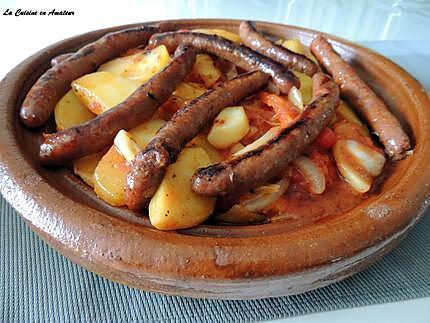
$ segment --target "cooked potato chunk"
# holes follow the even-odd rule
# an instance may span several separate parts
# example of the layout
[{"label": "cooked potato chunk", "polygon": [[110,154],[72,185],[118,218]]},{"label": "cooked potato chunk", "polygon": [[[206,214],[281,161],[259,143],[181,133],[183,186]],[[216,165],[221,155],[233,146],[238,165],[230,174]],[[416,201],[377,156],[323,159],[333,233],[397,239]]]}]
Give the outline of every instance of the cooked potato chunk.
[{"label": "cooked potato chunk", "polygon": [[210,144],[212,144],[215,148],[220,149],[225,149],[232,146],[238,142],[246,135],[249,130],[249,121],[247,116],[242,106],[232,107],[224,108],[218,115],[215,119],[212,127],[209,133],[207,138]]},{"label": "cooked potato chunk", "polygon": [[221,72],[216,68],[212,59],[209,55],[205,54],[198,54],[195,63],[193,67],[192,73],[198,75],[204,83],[207,88],[210,88],[221,76]]},{"label": "cooked potato chunk", "polygon": [[369,132],[367,128],[361,121],[352,109],[342,100],[341,100],[337,108],[336,109],[336,115],[341,119],[343,119],[360,126],[360,133],[365,136],[370,136]]},{"label": "cooked potato chunk", "polygon": [[185,101],[188,101],[198,97],[204,93],[206,92],[206,88],[201,85],[197,83],[189,82],[183,82],[178,85],[177,89],[173,92],[173,95],[180,98]]},{"label": "cooked potato chunk", "polygon": [[83,123],[90,120],[96,116],[84,106],[78,99],[75,95],[71,89],[60,99],[55,108],[54,115],[58,131],[72,127]]},{"label": "cooked potato chunk", "polygon": [[204,135],[198,135],[192,140],[187,144],[187,147],[200,147],[204,149],[208,155],[212,164],[214,164],[222,161],[223,160],[222,156],[217,149],[214,148],[208,141]]},{"label": "cooked potato chunk", "polygon": [[285,40],[280,44],[284,47],[288,49],[293,52],[303,55],[307,56],[310,59],[316,63],[318,63],[315,57],[310,53],[306,51],[303,45],[300,40],[296,39],[288,39],[290,40]]},{"label": "cooked potato chunk", "polygon": [[90,186],[94,187],[93,177],[96,168],[104,153],[100,152],[93,154],[89,155],[76,160],[73,164],[73,169],[75,174],[82,178],[82,180]]},{"label": "cooked potato chunk", "polygon": [[306,53],[303,45],[300,40],[296,39],[287,39],[289,40],[284,40],[281,45],[286,48],[293,52],[304,55],[306,55]]},{"label": "cooked potato chunk", "polygon": [[103,157],[98,164],[94,172],[94,188],[96,195],[111,205],[116,206],[120,206],[125,205],[125,194],[126,176],[129,168],[126,160],[118,150],[114,144]]},{"label": "cooked potato chunk", "polygon": [[131,55],[114,59],[100,66],[98,71],[106,71],[125,78],[138,81],[142,84],[148,81],[153,76],[159,72],[165,67],[167,66],[170,61],[170,57],[166,47],[162,45],[148,51],[141,50]]},{"label": "cooked potato chunk", "polygon": [[133,140],[138,144],[141,149],[144,149],[146,146],[153,138],[157,132],[165,123],[165,121],[161,119],[154,119],[146,122],[130,130],[129,133]]},{"label": "cooked potato chunk", "polygon": [[299,89],[302,95],[303,102],[305,105],[310,103],[312,99],[312,78],[305,74],[299,72],[293,71],[294,74],[299,78],[300,82],[300,87]]},{"label": "cooked potato chunk", "polygon": [[119,131],[114,139],[114,144],[123,157],[129,162],[134,160],[136,156],[139,152],[141,150],[137,143],[135,142],[128,132],[123,129]]},{"label": "cooked potato chunk", "polygon": [[359,193],[366,193],[371,187],[374,177],[378,176],[382,171],[385,162],[385,158],[382,154],[359,142],[354,140],[338,140],[333,149],[333,154],[338,168],[341,174],[350,185]]},{"label": "cooked potato chunk", "polygon": [[194,29],[193,32],[198,32],[211,35],[216,35],[223,38],[227,39],[233,42],[240,43],[241,43],[241,40],[239,35],[235,33],[222,29]]},{"label": "cooked potato chunk", "polygon": [[105,71],[87,74],[81,77],[72,82],[72,87],[75,94],[84,105],[95,114],[99,114],[122,102],[130,96],[139,86],[141,82],[134,80],[130,80]]},{"label": "cooked potato chunk", "polygon": [[194,193],[191,189],[191,179],[194,173],[198,168],[207,166],[211,163],[209,157],[203,148],[198,147],[196,148],[186,148],[180,153],[176,162],[168,167],[167,171],[163,180],[157,191],[150,201],[149,208],[149,217],[151,222],[157,229],[164,230],[173,230],[191,227],[199,224],[205,221],[214,210],[215,202],[215,198],[209,198],[200,196]]}]

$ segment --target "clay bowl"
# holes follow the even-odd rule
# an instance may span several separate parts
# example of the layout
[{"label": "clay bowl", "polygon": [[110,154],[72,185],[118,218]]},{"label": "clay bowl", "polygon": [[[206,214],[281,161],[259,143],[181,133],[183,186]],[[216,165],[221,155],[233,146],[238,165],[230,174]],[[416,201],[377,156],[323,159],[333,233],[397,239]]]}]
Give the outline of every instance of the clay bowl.
[{"label": "clay bowl", "polygon": [[[21,63],[10,72],[0,84],[0,155],[1,193],[23,217],[30,227],[54,248],[73,261],[89,270],[115,281],[145,290],[185,296],[228,299],[248,299],[297,294],[333,283],[367,267],[396,246],[423,213],[430,191],[430,169],[427,164],[430,153],[430,103],[426,92],[418,82],[399,66],[374,52],[341,39],[327,35],[334,43],[335,48],[363,77],[388,104],[408,130],[414,141],[414,154],[398,163],[384,183],[379,194],[366,200],[348,213],[292,230],[282,221],[259,225],[237,227],[204,225],[180,232],[160,232],[151,227],[146,217],[138,217],[128,210],[110,207],[101,201],[67,169],[44,169],[38,165],[37,155],[40,132],[27,129],[18,121],[18,108],[29,88],[47,68],[52,57],[75,49],[121,26],[91,32],[61,41],[38,52]],[[267,33],[281,37],[296,37],[308,45],[317,32],[290,26],[260,22],[258,27]],[[231,20],[176,20],[172,25],[178,28],[212,27],[236,30],[240,21]]]}]

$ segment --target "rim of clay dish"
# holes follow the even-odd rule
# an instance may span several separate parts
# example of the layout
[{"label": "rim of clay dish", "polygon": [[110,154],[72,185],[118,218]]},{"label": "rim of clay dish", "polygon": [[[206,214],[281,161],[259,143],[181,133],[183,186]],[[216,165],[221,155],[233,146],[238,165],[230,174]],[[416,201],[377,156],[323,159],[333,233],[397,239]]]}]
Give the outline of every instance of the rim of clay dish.
[{"label": "rim of clay dish", "polygon": [[[86,268],[113,280],[145,290],[198,297],[244,299],[294,294],[317,288],[346,277],[364,268],[378,259],[395,246],[420,216],[428,203],[430,192],[430,168],[427,163],[430,152],[430,103],[426,92],[418,82],[398,65],[370,50],[330,35],[326,35],[340,54],[356,68],[384,99],[401,120],[414,138],[414,153],[397,164],[377,196],[371,197],[349,212],[291,231],[285,230],[282,221],[253,226],[227,227],[203,225],[194,229],[177,232],[163,232],[150,227],[145,219],[135,217],[131,212],[107,206],[98,199],[66,169],[52,170],[44,169],[37,164],[37,142],[40,132],[27,129],[18,121],[18,108],[29,88],[47,67],[51,58],[77,48],[109,31],[121,29],[126,25],[86,33],[58,42],[32,55],[9,72],[0,84],[0,110],[3,117],[0,121],[0,191],[37,234],[68,258]],[[318,32],[291,26],[259,22],[258,28],[275,36],[299,38],[306,46]],[[212,20],[198,19],[162,22],[177,28],[203,28],[212,27],[236,30],[240,20]]]}]

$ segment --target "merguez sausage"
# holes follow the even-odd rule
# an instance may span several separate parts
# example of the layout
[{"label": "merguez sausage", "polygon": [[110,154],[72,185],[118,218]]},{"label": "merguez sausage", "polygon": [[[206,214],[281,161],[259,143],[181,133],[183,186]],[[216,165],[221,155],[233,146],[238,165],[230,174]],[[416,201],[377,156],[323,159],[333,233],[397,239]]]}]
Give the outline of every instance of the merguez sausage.
[{"label": "merguez sausage", "polygon": [[222,108],[235,104],[242,99],[263,87],[267,82],[269,77],[265,74],[256,70],[255,72],[243,74],[225,83],[221,83],[212,89],[187,104],[174,114],[174,115],[158,132],[155,137],[148,145],[145,150],[141,151],[133,162],[131,171],[128,175],[127,180],[126,201],[129,208],[137,210],[146,206],[150,199],[155,193],[164,176],[168,165],[176,160],[177,156],[187,142],[193,138],[210,122],[215,118]]},{"label": "merguez sausage", "polygon": [[266,38],[255,29],[251,22],[247,21],[242,21],[239,27],[239,35],[244,44],[254,50],[263,55],[268,57],[284,66],[306,74],[310,77],[318,71],[318,66],[311,60],[305,56],[291,51],[288,49],[278,45]]},{"label": "merguez sausage", "polygon": [[107,34],[96,41],[85,46],[78,51],[51,68],[42,75],[31,88],[26,97],[21,107],[20,112],[21,121],[28,127],[37,127],[41,126],[46,122],[53,111],[57,102],[67,91],[70,87],[70,83],[75,79],[85,74],[92,72],[100,65],[106,61],[118,55],[126,50],[146,43],[151,35],[158,31],[158,27],[140,26]]},{"label": "merguez sausage", "polygon": [[267,143],[254,150],[217,164],[197,170],[192,180],[192,190],[200,195],[226,197],[237,196],[263,184],[286,169],[287,165],[298,157],[309,144],[317,137],[321,130],[325,128],[333,117],[334,111],[339,102],[339,89],[330,77],[322,73],[318,73],[313,76],[313,86],[319,95],[313,102],[309,104],[299,121],[290,127],[284,129],[274,138]]},{"label": "merguez sausage", "polygon": [[150,39],[148,47],[152,48],[162,44],[166,46],[171,51],[180,44],[184,44],[192,46],[200,50],[214,55],[229,61],[247,71],[258,70],[271,76],[281,91],[287,95],[292,86],[299,88],[300,84],[298,78],[284,67],[276,62],[252,50],[245,46],[236,44],[226,39],[213,35],[209,35],[201,33],[185,31],[180,32],[169,32],[154,34]]},{"label": "merguez sausage", "polygon": [[74,54],[72,53],[63,53],[65,54],[61,54],[51,59],[50,63],[52,67],[59,64],[60,63],[69,58]]},{"label": "merguez sausage", "polygon": [[318,60],[333,77],[335,81],[340,87],[341,95],[353,105],[367,121],[385,148],[386,153],[394,160],[399,160],[405,157],[407,152],[411,148],[409,138],[403,129],[396,117],[392,114],[384,103],[358,75],[333,49],[327,40],[323,36],[319,36],[311,43],[311,49],[313,53]]},{"label": "merguez sausage", "polygon": [[45,140],[40,149],[40,158],[42,163],[46,165],[60,165],[77,158],[100,151],[111,144],[117,132],[122,129],[130,129],[150,118],[160,105],[165,102],[178,85],[192,69],[195,61],[196,52],[194,49],[181,46],[177,49],[173,61],[165,68],[160,72],[151,78],[148,82],[141,86],[123,102],[101,114],[95,118],[81,125],[52,134],[45,135]]}]

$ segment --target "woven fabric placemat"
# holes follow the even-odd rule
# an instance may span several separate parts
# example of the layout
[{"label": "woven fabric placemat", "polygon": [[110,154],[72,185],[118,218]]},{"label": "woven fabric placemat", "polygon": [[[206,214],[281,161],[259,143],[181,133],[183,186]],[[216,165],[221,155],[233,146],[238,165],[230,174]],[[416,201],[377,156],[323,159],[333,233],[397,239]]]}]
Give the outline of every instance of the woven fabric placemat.
[{"label": "woven fabric placemat", "polygon": [[25,321],[50,322],[86,321],[97,322],[151,321],[216,322],[229,322],[266,320],[360,306],[397,301],[430,296],[430,216],[424,216],[399,247],[368,269],[336,284],[300,295],[251,301],[228,301],[206,300],[167,296],[155,293],[145,292],[109,281],[74,264],[51,248],[29,229],[25,223],[6,201],[0,197],[0,317],[2,321],[9,322]]}]

